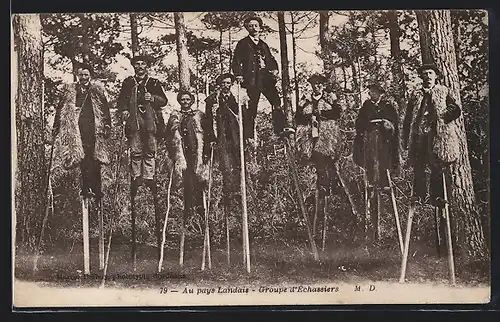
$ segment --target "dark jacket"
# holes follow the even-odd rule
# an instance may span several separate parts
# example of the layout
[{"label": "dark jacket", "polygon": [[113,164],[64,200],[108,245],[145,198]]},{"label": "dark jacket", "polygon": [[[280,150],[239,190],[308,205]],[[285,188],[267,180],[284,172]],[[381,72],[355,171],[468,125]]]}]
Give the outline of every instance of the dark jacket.
[{"label": "dark jacket", "polygon": [[[236,99],[232,93],[225,99],[218,91],[207,97],[205,109],[206,121],[206,139],[207,143],[213,142],[217,141],[219,150],[221,155],[219,157],[222,161],[223,171],[228,171],[239,164],[239,126],[237,116],[239,112]],[[215,111],[214,107],[217,102],[219,106]],[[206,153],[210,151],[207,148]]]},{"label": "dark jacket", "polygon": [[[366,169],[367,163],[380,163],[382,169],[392,169],[396,170],[399,164],[399,121],[397,103],[390,97],[385,95],[381,97],[380,101],[377,106],[370,100],[366,100],[359,111],[355,124],[356,134],[353,145],[353,160],[357,165]],[[383,124],[385,121],[390,127],[386,129]],[[383,122],[371,123],[376,120],[384,120]],[[374,136],[378,136],[377,140],[373,142]]]},{"label": "dark jacket", "polygon": [[[267,85],[274,86],[277,80],[267,71],[274,70],[278,70],[278,65],[276,60],[272,54],[268,45],[261,39],[257,45],[247,36],[239,41],[236,46],[231,66],[235,76],[243,76],[244,80],[242,84],[242,88],[249,88],[259,86],[259,82],[262,81]],[[259,59],[259,53],[262,57],[265,65],[264,71],[262,71],[263,80],[259,78],[259,72],[260,68]]]},{"label": "dark jacket", "polygon": [[[160,109],[167,104],[168,100],[164,92],[160,81],[152,77],[147,77],[142,83],[133,76],[129,76],[123,81],[117,103],[118,112],[126,111],[130,111],[130,116],[127,121],[126,128],[128,134],[138,130],[142,130],[160,135],[164,132],[164,120]],[[145,102],[144,97],[146,89],[154,97],[154,101],[150,104]],[[143,125],[139,122],[138,115],[142,115]]]}]

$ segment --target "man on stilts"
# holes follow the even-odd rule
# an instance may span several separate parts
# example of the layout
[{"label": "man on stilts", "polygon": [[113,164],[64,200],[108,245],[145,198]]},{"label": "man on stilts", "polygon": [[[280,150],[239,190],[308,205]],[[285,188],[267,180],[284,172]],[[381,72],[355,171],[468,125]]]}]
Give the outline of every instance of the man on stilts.
[{"label": "man on stilts", "polygon": [[161,240],[159,211],[156,176],[155,177],[157,138],[161,137],[165,125],[161,111],[161,108],[167,104],[167,98],[159,80],[148,75],[148,70],[152,61],[152,57],[145,55],[139,55],[132,58],[131,61],[136,75],[127,77],[122,84],[117,103],[118,110],[121,114],[123,121],[126,121],[125,132],[130,146],[131,162],[130,168],[131,174],[131,186],[130,190],[131,200],[132,222],[132,253],[134,268],[136,263],[135,222],[136,215],[135,200],[139,187],[143,184],[150,189],[153,195],[155,212],[157,243],[158,241],[158,253],[160,253]]},{"label": "man on stilts", "polygon": [[[380,213],[381,201],[380,194],[384,191],[390,192],[392,188],[392,181],[390,177],[390,171],[397,171],[399,166],[399,120],[397,104],[393,98],[386,94],[384,89],[378,84],[373,83],[368,86],[370,99],[366,100],[363,104],[360,110],[355,123],[356,133],[353,149],[353,161],[359,166],[365,170],[366,217],[370,215],[372,232],[372,241],[380,240]],[[398,209],[394,209],[396,214]]]},{"label": "man on stilts", "polygon": [[[447,223],[446,233],[448,242],[451,242],[451,233],[449,225],[448,201],[446,197],[450,195],[451,181],[449,167],[458,159],[459,153],[457,120],[461,114],[461,109],[457,104],[446,86],[436,83],[441,74],[436,66],[429,64],[424,64],[418,69],[418,73],[423,82],[421,88],[412,93],[409,99],[403,125],[403,147],[408,150],[408,164],[414,167],[414,176],[409,218],[405,241],[405,251],[403,259],[400,281],[404,281],[411,228],[411,219],[416,206],[426,202],[430,196],[430,202],[435,208],[438,251],[441,245],[442,215]],[[453,270],[452,245],[448,244],[450,270]]]},{"label": "man on stilts", "polygon": [[[180,256],[179,263],[183,267],[184,259],[185,227],[186,220],[190,217],[191,212],[197,213],[201,218],[205,217],[206,198],[205,193],[208,180],[208,166],[205,152],[207,149],[205,138],[205,116],[203,112],[192,107],[195,102],[195,97],[191,92],[180,90],[177,96],[177,100],[181,107],[180,111],[174,110],[170,115],[165,133],[165,138],[171,160],[185,160],[186,164],[186,169],[181,173],[184,192],[184,210],[181,220]],[[205,236],[206,240],[210,236]]]},{"label": "man on stilts", "polygon": [[239,139],[238,116],[239,112],[237,99],[231,91],[235,78],[232,74],[226,73],[219,76],[216,81],[218,88],[216,92],[207,97],[205,109],[206,121],[206,140],[211,150],[216,143],[218,160],[221,167],[223,178],[223,199],[226,231],[227,251],[227,262],[230,266],[230,241],[228,221],[230,212],[230,204],[233,199],[237,200],[239,196],[239,177],[241,162],[239,154]]},{"label": "man on stilts", "polygon": [[[313,163],[316,170],[316,175],[315,212],[313,220],[313,234],[315,231],[316,221],[321,207],[324,218],[323,231],[323,240],[325,240],[326,228],[326,198],[333,193],[340,191],[341,185],[336,169],[336,163],[340,155],[341,136],[338,121],[342,112],[342,108],[338,102],[336,95],[333,93],[325,91],[325,85],[327,78],[322,75],[314,74],[308,80],[312,88],[312,93],[303,96],[298,105],[295,117],[296,125],[296,146],[300,161]],[[320,200],[324,200],[322,208]]]},{"label": "man on stilts", "polygon": [[236,45],[231,66],[236,79],[240,83],[242,88],[246,89],[249,100],[244,119],[244,138],[254,149],[256,143],[254,138],[255,120],[257,115],[259,99],[261,94],[265,96],[272,106],[272,121],[275,135],[281,135],[285,129],[287,133],[294,130],[286,127],[285,115],[281,105],[281,101],[276,86],[279,75],[278,65],[276,60],[272,54],[268,45],[260,38],[260,34],[263,24],[262,18],[255,16],[251,16],[244,20],[244,25],[249,34],[248,36],[240,40]]},{"label": "man on stilts", "polygon": [[70,168],[79,165],[81,172],[81,197],[83,217],[84,259],[84,274],[90,274],[89,245],[89,217],[89,206],[94,199],[99,221],[99,269],[104,269],[104,246],[103,217],[101,203],[103,195],[101,187],[101,165],[110,163],[109,152],[105,142],[110,136],[111,125],[110,108],[105,89],[102,85],[91,81],[93,70],[89,64],[80,64],[77,68],[77,83],[65,85],[60,103],[57,110],[54,122],[54,137],[58,135],[57,144],[60,144],[63,156],[63,167]]}]

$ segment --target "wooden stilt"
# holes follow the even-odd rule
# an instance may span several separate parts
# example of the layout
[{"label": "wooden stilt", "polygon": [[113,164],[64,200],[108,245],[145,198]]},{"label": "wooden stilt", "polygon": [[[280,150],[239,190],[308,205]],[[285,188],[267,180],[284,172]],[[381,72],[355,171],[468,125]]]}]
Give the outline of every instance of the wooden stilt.
[{"label": "wooden stilt", "polygon": [[412,203],[410,206],[407,222],[407,225],[405,239],[404,251],[402,259],[401,271],[399,283],[404,283],[405,281],[405,277],[407,264],[409,249],[410,238],[412,223],[414,213],[416,205]]},{"label": "wooden stilt", "polygon": [[104,268],[105,261],[104,250],[104,221],[102,209],[102,201],[98,199],[97,203],[98,223],[98,227],[99,249],[99,270],[103,270]]},{"label": "wooden stilt", "polygon": [[354,214],[358,219],[358,212],[356,209],[356,207],[352,196],[350,192],[349,191],[344,179],[343,178],[340,174],[338,163],[335,164],[336,173],[340,181],[344,191],[346,194],[350,203],[353,215]]},{"label": "wooden stilt", "polygon": [[451,226],[450,220],[449,207],[447,193],[447,187],[445,175],[444,170],[442,176],[444,199],[445,203],[444,208],[444,212],[446,224],[446,237],[447,243],[449,271],[450,281],[452,285],[456,285],[455,274],[454,260],[453,251],[452,239]]},{"label": "wooden stilt", "polygon": [[162,233],[162,240],[160,250],[160,257],[158,267],[158,272],[161,272],[163,266],[164,256],[164,251],[166,240],[166,232],[168,220],[168,218],[171,206],[170,200],[171,188],[173,179],[174,167],[173,165],[170,174],[169,181],[167,189],[167,206],[165,216]]},{"label": "wooden stilt", "polygon": [[315,193],[315,200],[314,215],[313,220],[312,231],[313,237],[317,237],[316,236],[317,221],[318,215],[320,204],[320,188],[318,184],[316,184]]},{"label": "wooden stilt", "polygon": [[380,225],[381,217],[380,215],[381,211],[381,205],[380,190],[377,186],[377,188],[375,191],[376,211],[375,217],[374,219],[375,231],[374,229],[375,236],[375,240],[380,241],[381,237]]},{"label": "wooden stilt", "polygon": [[327,226],[328,222],[327,205],[328,195],[325,195],[324,197],[323,220],[322,242],[322,251],[325,251],[326,245]]},{"label": "wooden stilt", "polygon": [[131,225],[132,245],[132,259],[133,269],[134,273],[136,271],[137,257],[137,251],[136,246],[137,248],[136,241],[136,219],[135,198],[135,193],[132,193],[131,198]]},{"label": "wooden stilt", "polygon": [[88,203],[88,199],[86,198],[82,198],[82,216],[83,236],[83,240],[84,262],[84,274],[89,276],[90,272],[90,261],[89,238],[89,222]]},{"label": "wooden stilt", "polygon": [[440,259],[441,257],[441,249],[442,245],[441,240],[441,231],[440,226],[441,228],[440,213],[440,209],[437,205],[435,208],[434,220],[435,219],[436,239],[436,247],[437,255]]},{"label": "wooden stilt", "polygon": [[180,246],[179,263],[180,267],[183,267],[184,265],[184,255],[185,237],[185,220],[186,214],[184,213],[182,218],[181,221],[181,229],[180,242]]},{"label": "wooden stilt", "polygon": [[244,262],[246,267],[247,273],[251,272],[249,241],[248,216],[247,211],[246,188],[245,159],[244,155],[243,124],[243,116],[242,107],[240,101],[240,92],[241,90],[239,81],[237,82],[238,90],[237,96],[238,110],[239,137],[240,149],[240,155],[241,165],[240,170],[241,188],[242,210],[242,222],[243,220],[242,228],[243,246]]},{"label": "wooden stilt", "polygon": [[157,258],[159,261],[161,249],[161,239],[162,241],[161,230],[160,221],[161,221],[160,217],[160,213],[158,197],[157,189],[156,184],[156,180],[155,180],[150,184],[152,185],[151,190],[151,191],[153,195],[154,211],[155,215],[155,233],[157,241]]},{"label": "wooden stilt", "polygon": [[287,147],[286,150],[287,155],[294,185],[297,193],[297,197],[299,205],[306,227],[311,247],[312,252],[315,260],[319,262],[319,254],[316,243],[313,236],[312,231],[310,220],[305,208],[302,191],[300,187],[298,175],[295,160],[292,148],[291,150],[291,145],[288,138],[286,138],[285,141]]},{"label": "wooden stilt", "polygon": [[230,253],[230,239],[229,220],[229,207],[228,203],[229,201],[227,197],[223,197],[227,200],[225,200],[224,209],[225,224],[226,236],[226,249],[227,261],[227,265],[229,268],[231,264]]},{"label": "wooden stilt", "polygon": [[211,269],[211,254],[210,241],[209,220],[208,214],[209,208],[209,204],[206,199],[206,193],[204,190],[203,195],[203,202],[205,210],[205,223],[204,238],[203,253],[201,269],[202,271],[205,270],[206,263],[206,259],[208,259],[208,268]]},{"label": "wooden stilt", "polygon": [[367,243],[369,242],[370,226],[370,218],[371,220],[370,211],[370,206],[371,208],[370,201],[370,196],[369,185],[367,175],[365,170],[364,176],[365,188],[365,242]]},{"label": "wooden stilt", "polygon": [[391,197],[392,205],[394,213],[399,243],[402,256],[404,252],[404,250],[403,240],[400,221],[395,196],[393,183],[390,174],[389,170],[387,169],[386,171],[390,189],[391,191]]}]

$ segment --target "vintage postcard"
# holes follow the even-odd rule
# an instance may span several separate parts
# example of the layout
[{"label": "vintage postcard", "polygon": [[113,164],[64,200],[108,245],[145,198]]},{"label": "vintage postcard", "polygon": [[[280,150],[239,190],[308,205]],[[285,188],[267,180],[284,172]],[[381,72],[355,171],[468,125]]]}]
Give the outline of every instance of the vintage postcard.
[{"label": "vintage postcard", "polygon": [[11,20],[12,208],[13,304],[15,308],[136,306],[169,307],[257,305],[416,304],[483,303],[490,302],[489,97],[488,11],[462,10],[343,11],[88,13],[13,14]]}]

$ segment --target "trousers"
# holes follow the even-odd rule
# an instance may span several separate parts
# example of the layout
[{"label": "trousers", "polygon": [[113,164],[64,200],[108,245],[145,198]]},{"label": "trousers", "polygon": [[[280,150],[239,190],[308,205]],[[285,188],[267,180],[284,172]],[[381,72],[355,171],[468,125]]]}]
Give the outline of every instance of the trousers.
[{"label": "trousers", "polygon": [[157,146],[155,134],[140,130],[134,132],[129,135],[129,141],[131,152],[131,174],[133,178],[141,177],[146,180],[154,178],[156,163],[155,165],[156,146]]}]

